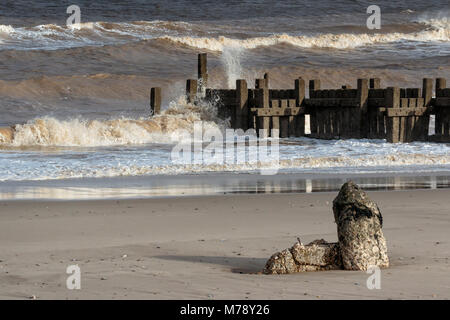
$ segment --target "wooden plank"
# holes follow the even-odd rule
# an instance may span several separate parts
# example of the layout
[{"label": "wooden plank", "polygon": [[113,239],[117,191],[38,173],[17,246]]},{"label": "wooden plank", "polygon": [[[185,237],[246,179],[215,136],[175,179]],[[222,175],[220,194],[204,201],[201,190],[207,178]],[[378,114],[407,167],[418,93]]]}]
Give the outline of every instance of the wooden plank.
[{"label": "wooden plank", "polygon": [[289,136],[292,137],[296,136],[296,116],[290,116],[288,117],[289,121]]},{"label": "wooden plank", "polygon": [[150,104],[152,115],[155,115],[160,113],[161,103],[161,88],[159,87],[153,87],[152,89],[151,87],[150,98]]},{"label": "wooden plank", "polygon": [[450,98],[444,97],[440,97],[435,99],[435,106],[444,107],[450,107]]},{"label": "wooden plank", "polygon": [[359,107],[360,103],[354,98],[313,98],[311,99],[305,99],[304,105],[308,106],[315,107]]},{"label": "wooden plank", "polygon": [[289,117],[283,116],[284,117],[279,117],[280,127],[280,138],[285,138],[289,136]]},{"label": "wooden plank", "polygon": [[237,128],[242,128],[244,131],[248,129],[248,112],[249,114],[248,105],[248,89],[246,80],[240,79],[236,81],[236,118],[235,122]]},{"label": "wooden plank", "polygon": [[276,116],[272,116],[274,117],[269,117],[272,121],[272,127],[271,129],[278,130],[278,136],[271,130],[271,137],[275,138],[279,137],[280,131],[280,117]]},{"label": "wooden plank", "polygon": [[303,114],[301,114],[294,117],[295,123],[295,135],[296,137],[300,137],[305,135],[305,115]]},{"label": "wooden plank", "polygon": [[186,82],[186,92],[187,102],[190,103],[194,103],[196,99],[198,87],[198,81],[194,79],[188,79]]},{"label": "wooden plank", "polygon": [[[262,138],[264,138],[269,137],[270,123],[270,117],[257,117],[258,121],[258,135]],[[261,135],[261,131],[259,130],[264,130],[262,133],[262,137]]]},{"label": "wooden plank", "polygon": [[202,91],[202,89],[207,87],[208,76],[207,71],[207,54],[205,53],[201,53],[199,54],[198,55],[198,78],[199,82],[198,83],[200,91]]},{"label": "wooden plank", "polygon": [[433,89],[433,79],[429,78],[423,78],[422,96],[424,100],[424,105],[425,107],[429,106],[432,99]]},{"label": "wooden plank", "polygon": [[386,112],[387,117],[396,117],[415,116],[420,116],[426,113],[427,113],[428,109],[426,108],[388,108],[387,107]]},{"label": "wooden plank", "polygon": [[323,110],[324,122],[324,135],[326,139],[331,139],[332,137],[331,131],[332,129],[332,119],[331,121],[332,114],[330,109],[326,110]]},{"label": "wooden plank", "polygon": [[295,80],[295,93],[296,103],[297,107],[300,107],[302,105],[305,98],[305,80],[301,78],[299,78]]},{"label": "wooden plank", "polygon": [[399,128],[400,120],[399,122],[399,117],[388,117],[387,120],[387,126],[388,132],[387,137],[387,141],[391,143],[398,143],[399,141],[399,135],[400,131]]},{"label": "wooden plank", "polygon": [[262,88],[264,89],[255,89],[255,106],[258,108],[269,108],[269,94],[268,89]]},{"label": "wooden plank", "polygon": [[377,115],[377,138],[380,139],[385,139],[386,137],[386,130],[385,117],[385,113],[383,112],[378,112]]},{"label": "wooden plank", "polygon": [[333,138],[338,137],[339,137],[340,133],[339,131],[340,127],[340,118],[339,109],[337,108],[335,108],[331,111],[333,112],[332,121],[332,130],[333,128],[332,135],[333,133]]},{"label": "wooden plank", "polygon": [[[257,116],[294,116],[305,113],[305,108],[283,108],[273,107],[271,108],[251,108],[251,112],[257,114]],[[277,100],[272,100],[272,106],[276,106],[277,103],[273,103]]]}]

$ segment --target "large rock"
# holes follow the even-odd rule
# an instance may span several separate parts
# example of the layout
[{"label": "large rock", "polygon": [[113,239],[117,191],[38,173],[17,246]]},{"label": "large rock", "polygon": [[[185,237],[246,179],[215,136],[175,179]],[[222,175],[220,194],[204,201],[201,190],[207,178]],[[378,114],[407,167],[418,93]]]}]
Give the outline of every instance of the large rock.
[{"label": "large rock", "polygon": [[268,261],[263,271],[266,274],[283,274],[310,271],[316,271],[336,269],[342,269],[339,251],[339,245],[336,243],[328,243],[322,239],[320,240],[316,240],[306,245],[301,244],[299,241],[293,245],[290,249],[286,249],[273,255]]},{"label": "large rock", "polygon": [[314,241],[304,246],[299,240],[290,248],[274,254],[266,263],[263,273],[268,274],[283,274],[310,271],[317,271],[338,269],[357,270],[366,270],[372,265],[384,268],[389,266],[386,243],[382,230],[382,217],[378,206],[366,196],[368,195],[351,181],[344,184],[333,203],[333,210],[338,232],[338,243],[327,243],[324,239]]},{"label": "large rock", "polygon": [[370,200],[364,191],[351,181],[349,181],[342,186],[340,192],[333,202],[333,210],[338,233],[339,245],[343,265],[344,269],[351,270],[367,270],[369,266],[374,265],[383,268],[389,266],[389,260],[387,254],[386,240],[381,229],[383,222],[381,213],[376,203]]}]

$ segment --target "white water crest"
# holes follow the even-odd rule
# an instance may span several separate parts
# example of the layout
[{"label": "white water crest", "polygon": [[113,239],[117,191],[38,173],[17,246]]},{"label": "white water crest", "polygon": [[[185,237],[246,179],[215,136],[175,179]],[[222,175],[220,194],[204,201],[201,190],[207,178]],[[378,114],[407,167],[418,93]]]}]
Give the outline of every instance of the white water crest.
[{"label": "white water crest", "polygon": [[425,30],[417,32],[407,33],[398,32],[370,34],[358,34],[346,33],[334,34],[330,33],[313,35],[277,34],[239,39],[225,36],[208,37],[202,36],[194,36],[202,30],[201,26],[185,22],[160,21],[108,22],[85,22],[74,28],[52,24],[42,25],[31,27],[13,27],[9,25],[0,25],[0,38],[6,41],[3,45],[8,45],[8,40],[19,49],[37,49],[42,48],[53,49],[91,45],[101,45],[153,39],[168,41],[200,49],[221,52],[231,49],[235,51],[239,49],[253,49],[263,46],[272,46],[282,44],[287,44],[304,48],[324,48],[349,49],[371,45],[393,43],[403,41],[438,42],[450,42],[450,35],[449,18],[444,15],[436,17],[423,17],[415,22],[425,25]]},{"label": "white water crest", "polygon": [[241,65],[241,59],[244,54],[244,48],[239,47],[230,46],[232,47],[225,47],[223,51],[220,58],[222,63],[224,67],[227,78],[227,83],[229,89],[235,88],[236,80],[240,79],[243,73]]},{"label": "white water crest", "polygon": [[209,128],[223,130],[227,127],[227,121],[217,118],[217,108],[212,104],[205,102],[199,105],[186,104],[185,97],[181,97],[176,101],[171,102],[168,108],[159,115],[149,118],[142,118],[136,119],[124,118],[105,120],[92,120],[77,118],[63,120],[48,116],[31,120],[24,124],[18,124],[10,128],[0,128],[0,148],[23,147],[94,147],[128,145],[155,143],[171,143],[176,141],[177,132],[181,140],[184,132],[191,132],[195,121],[203,121],[205,131]]}]

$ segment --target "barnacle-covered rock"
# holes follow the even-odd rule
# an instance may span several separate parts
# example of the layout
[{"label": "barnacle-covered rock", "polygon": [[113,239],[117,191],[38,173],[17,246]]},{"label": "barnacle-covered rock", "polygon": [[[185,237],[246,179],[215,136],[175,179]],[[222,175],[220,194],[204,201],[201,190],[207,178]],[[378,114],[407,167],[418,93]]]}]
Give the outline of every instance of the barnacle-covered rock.
[{"label": "barnacle-covered rock", "polygon": [[286,249],[273,255],[268,261],[263,271],[266,274],[283,274],[310,271],[315,271],[337,269],[341,269],[341,263],[339,253],[339,245],[336,243],[328,243],[322,239],[320,240],[316,240],[306,245],[304,245],[299,242],[295,243],[290,249]]},{"label": "barnacle-covered rock", "polygon": [[354,182],[349,181],[342,186],[340,192],[333,202],[333,210],[338,232],[338,243],[329,243],[322,239],[313,241],[307,245],[303,245],[300,240],[290,248],[274,254],[266,263],[263,273],[268,274],[284,274],[311,271],[316,271],[337,269],[358,270],[366,270],[372,265],[384,268],[389,267],[386,242],[381,229],[383,221],[381,213],[376,203],[370,200],[365,193]]},{"label": "barnacle-covered rock", "polygon": [[381,213],[376,203],[372,201],[368,198],[367,194],[351,181],[349,181],[342,186],[340,192],[333,202],[333,210],[338,233],[339,245],[344,269],[351,270],[367,270],[369,266],[373,265],[384,268],[389,266],[389,260],[387,254],[387,245],[382,230],[382,226],[383,222]]}]

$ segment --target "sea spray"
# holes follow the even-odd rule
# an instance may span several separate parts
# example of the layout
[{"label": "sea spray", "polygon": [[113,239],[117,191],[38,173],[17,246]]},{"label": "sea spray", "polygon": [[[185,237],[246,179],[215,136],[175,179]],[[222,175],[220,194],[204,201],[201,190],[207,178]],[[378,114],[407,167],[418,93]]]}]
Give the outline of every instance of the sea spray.
[{"label": "sea spray", "polygon": [[184,95],[178,99],[171,102],[166,110],[159,115],[149,118],[120,118],[104,120],[93,120],[78,118],[67,119],[63,120],[48,116],[30,120],[23,124],[18,124],[11,128],[0,128],[0,148],[23,147],[52,147],[56,146],[73,147],[90,147],[145,144],[152,143],[177,143],[177,133],[181,133],[178,138],[183,139],[182,133],[187,131],[192,133],[194,121],[203,121],[206,129],[213,128],[224,130],[228,125],[227,120],[220,119],[217,115],[217,109],[215,105],[205,101],[197,105],[187,104]]},{"label": "sea spray", "polygon": [[241,58],[243,55],[244,48],[237,46],[225,46],[222,51],[221,57],[221,61],[226,73],[227,79],[227,84],[229,89],[235,88],[236,82],[237,79],[241,78],[242,74],[241,62]]}]

